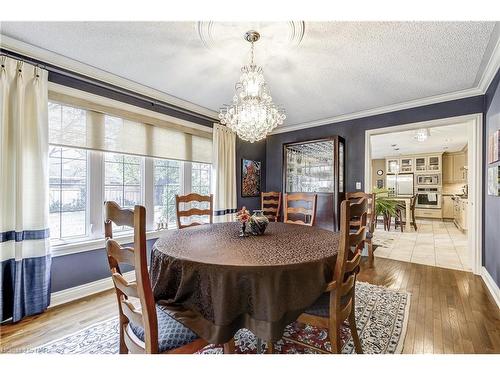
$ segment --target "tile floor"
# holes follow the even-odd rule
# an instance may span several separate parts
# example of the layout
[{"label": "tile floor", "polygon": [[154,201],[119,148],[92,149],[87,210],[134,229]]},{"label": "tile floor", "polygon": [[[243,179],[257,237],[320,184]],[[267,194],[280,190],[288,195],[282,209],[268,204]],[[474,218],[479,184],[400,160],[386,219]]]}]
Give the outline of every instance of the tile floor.
[{"label": "tile floor", "polygon": [[470,271],[469,251],[467,244],[467,235],[458,230],[452,222],[436,220],[422,219],[417,219],[417,232],[412,229],[402,234],[399,229],[395,230],[393,226],[389,232],[383,230],[383,226],[380,222],[378,227],[375,231],[373,243],[378,246],[375,251],[375,256],[380,257],[428,265],[461,270]]}]

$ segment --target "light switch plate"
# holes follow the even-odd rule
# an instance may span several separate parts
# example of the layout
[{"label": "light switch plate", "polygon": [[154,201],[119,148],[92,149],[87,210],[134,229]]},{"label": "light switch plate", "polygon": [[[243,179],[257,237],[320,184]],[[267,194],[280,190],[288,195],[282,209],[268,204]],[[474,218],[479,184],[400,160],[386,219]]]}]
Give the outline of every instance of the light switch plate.
[{"label": "light switch plate", "polygon": [[361,189],[361,182],[356,182],[356,189],[359,190]]}]

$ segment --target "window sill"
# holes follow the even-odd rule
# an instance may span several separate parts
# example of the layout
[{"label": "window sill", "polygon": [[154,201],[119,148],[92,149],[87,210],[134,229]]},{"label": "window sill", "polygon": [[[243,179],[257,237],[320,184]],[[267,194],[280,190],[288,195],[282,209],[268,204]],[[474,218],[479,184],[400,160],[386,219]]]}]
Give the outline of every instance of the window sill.
[{"label": "window sill", "polygon": [[[56,257],[89,251],[101,249],[105,249],[105,242],[104,238],[102,239],[96,239],[70,243],[63,244],[51,246],[51,253],[52,257]],[[121,245],[132,243],[134,238],[133,233],[129,233],[125,234],[119,235],[113,238]],[[170,229],[156,230],[146,232],[146,240],[155,239],[159,238],[162,234],[168,230],[177,229],[175,228],[168,228]]]}]

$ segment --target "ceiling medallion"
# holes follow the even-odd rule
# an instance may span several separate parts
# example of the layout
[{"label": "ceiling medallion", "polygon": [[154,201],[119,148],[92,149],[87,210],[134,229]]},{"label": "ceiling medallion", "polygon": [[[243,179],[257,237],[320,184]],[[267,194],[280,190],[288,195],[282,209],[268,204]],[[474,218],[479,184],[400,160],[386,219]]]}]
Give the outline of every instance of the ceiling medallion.
[{"label": "ceiling medallion", "polygon": [[226,49],[236,43],[234,36],[247,30],[256,29],[263,31],[265,34],[271,36],[272,40],[272,47],[275,48],[282,46],[287,49],[297,47],[303,40],[305,33],[305,21],[271,22],[225,22],[203,21],[198,21],[196,27],[198,35],[203,45],[208,49],[225,54]]},{"label": "ceiling medallion", "polygon": [[220,110],[219,117],[221,123],[237,133],[238,137],[245,141],[255,142],[265,138],[273,129],[282,124],[286,117],[283,109],[274,104],[263,75],[263,69],[254,63],[254,43],[259,40],[260,35],[257,31],[251,30],[246,32],[244,36],[245,40],[251,43],[250,58],[250,63],[241,68],[242,73],[239,80],[236,84],[236,91],[231,105],[227,105]]}]

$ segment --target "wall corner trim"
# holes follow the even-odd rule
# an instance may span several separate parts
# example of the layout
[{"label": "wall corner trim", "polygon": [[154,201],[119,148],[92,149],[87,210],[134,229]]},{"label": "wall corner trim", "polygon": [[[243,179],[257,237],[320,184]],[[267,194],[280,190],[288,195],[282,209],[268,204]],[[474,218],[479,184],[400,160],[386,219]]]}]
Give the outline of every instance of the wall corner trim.
[{"label": "wall corner trim", "polygon": [[481,270],[481,276],[489,291],[496,303],[498,308],[500,309],[500,289],[498,285],[495,282],[485,267],[483,266]]},{"label": "wall corner trim", "polygon": [[[83,298],[87,296],[108,290],[112,289],[114,285],[111,277],[98,280],[85,284],[62,290],[51,294],[51,303],[48,308],[50,308]],[[135,271],[131,271],[123,274],[123,275],[127,281],[132,281],[135,277]]]}]

